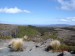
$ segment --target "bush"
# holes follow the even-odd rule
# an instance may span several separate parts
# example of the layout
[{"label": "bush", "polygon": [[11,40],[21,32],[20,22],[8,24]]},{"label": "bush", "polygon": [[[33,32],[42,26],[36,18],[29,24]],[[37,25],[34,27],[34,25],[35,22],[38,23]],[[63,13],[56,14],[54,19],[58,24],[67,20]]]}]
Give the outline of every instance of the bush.
[{"label": "bush", "polygon": [[10,36],[3,36],[5,37],[0,37],[0,39],[12,39],[12,37]]},{"label": "bush", "polygon": [[70,46],[63,44],[60,46],[60,50],[72,51],[75,50],[75,46]]},{"label": "bush", "polygon": [[35,29],[31,27],[25,26],[20,26],[18,27],[19,31],[17,35],[17,37],[22,37],[26,35],[32,37],[30,36],[35,36],[40,33]]}]

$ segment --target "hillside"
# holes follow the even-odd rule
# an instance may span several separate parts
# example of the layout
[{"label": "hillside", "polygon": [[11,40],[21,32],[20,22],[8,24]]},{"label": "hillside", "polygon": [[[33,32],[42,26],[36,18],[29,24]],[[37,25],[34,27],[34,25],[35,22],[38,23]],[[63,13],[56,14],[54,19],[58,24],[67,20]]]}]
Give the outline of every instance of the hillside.
[{"label": "hillside", "polygon": [[8,38],[15,37],[15,36],[18,32],[18,26],[14,25],[2,24],[0,24],[0,38],[4,38],[3,39],[7,37]]},{"label": "hillside", "polygon": [[72,45],[75,46],[74,42],[75,44],[75,26],[63,27],[37,27],[29,25],[27,26],[13,25],[4,24],[0,24],[0,39],[4,39],[15,38],[21,38],[26,35],[29,37],[29,40],[39,41],[43,41],[51,38],[54,39],[58,39],[62,41],[68,45]]}]

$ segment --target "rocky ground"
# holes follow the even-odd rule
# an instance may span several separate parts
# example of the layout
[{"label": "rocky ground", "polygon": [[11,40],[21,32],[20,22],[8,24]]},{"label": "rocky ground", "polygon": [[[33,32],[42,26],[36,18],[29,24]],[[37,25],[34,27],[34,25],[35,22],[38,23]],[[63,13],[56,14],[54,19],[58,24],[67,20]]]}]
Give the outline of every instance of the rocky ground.
[{"label": "rocky ground", "polygon": [[[49,42],[40,43],[36,43],[32,41],[26,41],[24,44],[24,51],[14,52],[10,52],[9,49],[8,47],[7,49],[8,43],[10,41],[6,40],[0,40],[0,56],[56,56],[61,53],[57,52],[54,53],[52,52],[51,51],[49,52],[44,51],[45,47],[49,44],[46,44]],[[73,55],[68,52],[65,51],[64,54],[64,56],[75,56],[73,53]],[[37,45],[40,46],[36,48],[35,46]],[[42,45],[41,46],[41,44],[42,44]]]}]

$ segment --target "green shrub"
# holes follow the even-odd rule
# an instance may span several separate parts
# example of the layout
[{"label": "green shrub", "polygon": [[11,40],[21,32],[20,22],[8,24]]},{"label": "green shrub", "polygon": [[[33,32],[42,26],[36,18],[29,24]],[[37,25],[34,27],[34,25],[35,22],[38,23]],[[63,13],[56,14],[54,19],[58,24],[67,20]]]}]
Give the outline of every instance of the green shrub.
[{"label": "green shrub", "polygon": [[60,46],[60,50],[67,50],[68,51],[75,50],[75,46],[70,46],[63,44]]},{"label": "green shrub", "polygon": [[5,37],[0,37],[0,39],[12,39],[12,37],[10,36],[3,36]]},{"label": "green shrub", "polygon": [[40,33],[35,29],[27,26],[20,26],[18,27],[19,31],[17,35],[17,37],[22,37],[26,35],[29,36],[35,36]]}]

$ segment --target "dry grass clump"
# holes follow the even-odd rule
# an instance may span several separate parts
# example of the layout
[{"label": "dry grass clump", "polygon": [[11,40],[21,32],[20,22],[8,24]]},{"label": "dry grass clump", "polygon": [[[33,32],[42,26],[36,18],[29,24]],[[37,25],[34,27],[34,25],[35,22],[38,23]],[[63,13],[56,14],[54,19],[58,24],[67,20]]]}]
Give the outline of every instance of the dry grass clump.
[{"label": "dry grass clump", "polygon": [[23,42],[24,44],[23,39],[18,38],[16,39],[12,39],[9,44],[9,47],[11,51],[23,51]]},{"label": "dry grass clump", "polygon": [[59,40],[53,40],[50,42],[50,46],[54,49],[52,50],[55,51],[59,49],[61,44]]}]

